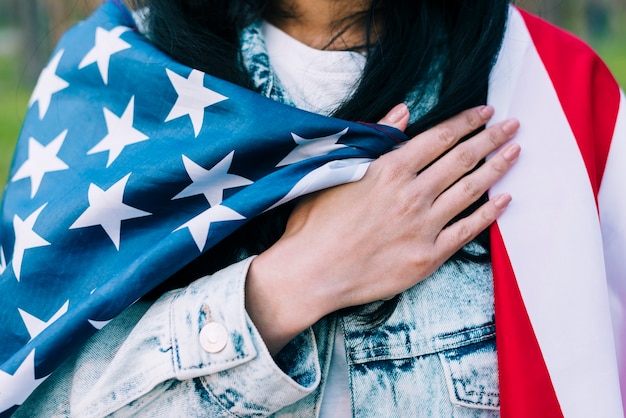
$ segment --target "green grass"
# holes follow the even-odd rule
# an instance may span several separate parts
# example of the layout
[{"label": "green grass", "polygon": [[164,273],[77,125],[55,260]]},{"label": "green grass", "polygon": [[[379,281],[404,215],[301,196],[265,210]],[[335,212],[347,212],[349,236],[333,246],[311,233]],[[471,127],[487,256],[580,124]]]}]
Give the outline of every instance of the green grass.
[{"label": "green grass", "polygon": [[624,39],[620,45],[614,43],[601,47],[596,48],[614,74],[618,82],[623,89],[626,89],[626,39]]},{"label": "green grass", "polygon": [[28,101],[32,87],[21,82],[21,76],[18,67],[17,60],[13,57],[0,56],[0,185],[4,185],[7,180],[9,169],[16,140],[20,131],[22,120],[26,111]]}]

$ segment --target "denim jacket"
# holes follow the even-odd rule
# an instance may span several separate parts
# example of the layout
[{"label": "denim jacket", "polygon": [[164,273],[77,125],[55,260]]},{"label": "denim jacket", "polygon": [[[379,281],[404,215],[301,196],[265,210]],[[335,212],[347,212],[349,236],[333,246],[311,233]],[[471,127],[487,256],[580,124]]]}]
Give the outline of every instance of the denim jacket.
[{"label": "denim jacket", "polygon": [[[447,262],[430,277],[400,295],[398,307],[386,322],[377,327],[365,324],[354,314],[328,316],[298,336],[273,359],[244,308],[244,284],[251,257],[178,290],[167,293],[154,303],[137,302],[101,330],[43,384],[15,413],[15,417],[52,416],[100,417],[104,416],[197,417],[246,417],[250,416],[313,417],[318,415],[327,379],[335,332],[343,332],[354,417],[482,417],[499,416],[499,395],[496,353],[492,279],[490,266],[464,262]],[[255,81],[265,95],[289,103],[288,98],[273,75],[257,25],[244,32],[243,52]],[[206,328],[216,331],[207,337]]]}]

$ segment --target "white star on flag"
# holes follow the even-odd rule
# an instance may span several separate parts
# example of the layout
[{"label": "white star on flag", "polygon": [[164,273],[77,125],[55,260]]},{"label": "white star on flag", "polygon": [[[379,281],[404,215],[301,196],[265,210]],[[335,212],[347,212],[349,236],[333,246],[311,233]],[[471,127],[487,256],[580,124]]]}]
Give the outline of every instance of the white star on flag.
[{"label": "white star on flag", "polygon": [[323,137],[307,139],[292,133],[292,136],[297,145],[289,154],[275,166],[279,167],[299,162],[312,157],[328,154],[332,151],[346,147],[346,145],[341,144],[337,144],[337,141],[348,132],[348,128],[347,128],[335,134]]},{"label": "white star on flag", "polygon": [[70,229],[74,229],[100,225],[115,245],[116,249],[119,251],[121,226],[121,221],[131,219],[152,215],[150,213],[137,209],[123,203],[124,190],[127,182],[131,174],[130,173],[124,177],[105,191],[92,183],[89,187],[88,198],[90,205],[70,227]]},{"label": "white star on flag", "polygon": [[48,321],[44,321],[27,312],[23,310],[18,308],[19,312],[31,338],[31,340],[34,338],[68,311],[69,303],[68,299],[63,305]]},{"label": "white star on flag", "polygon": [[95,46],[88,52],[80,63],[77,69],[82,69],[91,64],[96,63],[104,83],[108,85],[108,70],[111,56],[116,53],[132,47],[119,37],[131,28],[119,26],[107,31],[99,26],[96,30],[95,39]]},{"label": "white star on flag", "polygon": [[212,207],[221,203],[223,199],[223,193],[225,189],[248,185],[253,183],[253,182],[241,176],[228,173],[234,156],[234,150],[212,167],[209,171],[197,164],[184,155],[182,156],[185,167],[189,176],[193,182],[181,192],[172,199],[176,199],[203,194]]},{"label": "white star on flag", "polygon": [[217,222],[240,220],[246,219],[245,217],[232,209],[221,205],[216,205],[198,215],[175,230],[174,232],[187,228],[188,228],[199,250],[203,251],[207,240],[210,227],[212,223]]},{"label": "white star on flag", "polygon": [[67,130],[65,130],[47,145],[45,147],[34,138],[29,138],[28,151],[28,158],[17,171],[11,181],[13,182],[30,177],[31,181],[31,199],[35,196],[45,174],[51,172],[65,170],[69,168],[67,164],[57,157],[57,155],[66,137]]},{"label": "white star on flag", "polygon": [[43,69],[36,85],[29,101],[29,107],[33,106],[35,102],[39,102],[39,117],[41,121],[47,112],[50,104],[52,95],[68,87],[69,83],[56,75],[57,69],[64,52],[65,51],[61,49],[51,60],[47,66]]},{"label": "white star on flag", "polygon": [[88,321],[96,330],[100,330],[101,329],[110,322],[111,322],[111,320],[101,321],[92,320],[88,320]]},{"label": "white star on flag", "polygon": [[121,117],[117,116],[107,109],[103,108],[104,115],[108,134],[97,144],[86,153],[90,155],[101,152],[108,151],[109,153],[106,167],[109,167],[112,163],[121,153],[126,146],[147,140],[149,137],[133,127],[134,109],[134,95],[130,100],[126,108]]},{"label": "white star on flag", "polygon": [[0,411],[4,411],[16,405],[21,405],[26,399],[48,376],[39,379],[35,378],[35,362],[34,360],[35,352],[34,348],[13,375],[9,374],[0,369],[0,388],[3,388],[0,392]]},{"label": "white star on flag", "polygon": [[209,106],[228,99],[229,98],[204,87],[204,78],[205,74],[198,70],[192,70],[188,78],[183,77],[168,69],[166,69],[167,74],[178,96],[177,100],[165,120],[167,122],[183,116],[188,115],[191,119],[195,135],[197,137],[203,124],[204,114],[204,109]]},{"label": "white star on flag", "polygon": [[13,269],[17,280],[20,281],[20,277],[23,258],[26,250],[39,247],[50,245],[50,243],[37,234],[33,229],[38,217],[47,204],[44,204],[24,220],[14,214],[13,222],[13,226],[15,234],[15,241],[12,262]]}]

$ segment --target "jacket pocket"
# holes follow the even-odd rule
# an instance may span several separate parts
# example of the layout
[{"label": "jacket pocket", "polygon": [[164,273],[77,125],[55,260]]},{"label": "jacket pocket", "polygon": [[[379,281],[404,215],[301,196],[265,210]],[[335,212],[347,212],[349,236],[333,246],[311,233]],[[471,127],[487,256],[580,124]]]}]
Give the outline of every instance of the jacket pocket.
[{"label": "jacket pocket", "polygon": [[495,337],[482,341],[439,352],[439,357],[443,367],[451,402],[455,405],[472,408],[489,409],[498,410],[500,406],[496,349],[495,344]]}]

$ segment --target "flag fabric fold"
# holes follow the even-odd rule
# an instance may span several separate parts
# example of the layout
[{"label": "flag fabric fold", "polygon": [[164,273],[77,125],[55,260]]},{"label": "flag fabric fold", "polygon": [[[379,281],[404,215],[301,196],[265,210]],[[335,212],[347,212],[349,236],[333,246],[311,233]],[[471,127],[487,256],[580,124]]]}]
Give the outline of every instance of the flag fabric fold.
[{"label": "flag fabric fold", "polygon": [[2,291],[0,366],[0,410],[12,411],[55,369],[65,356],[130,304],[250,219],[276,205],[313,191],[361,178],[369,162],[407,138],[403,133],[391,128],[344,121],[301,111],[172,61],[137,32],[127,10],[113,2],[106,2],[92,17],[70,30],[60,43],[37,83],[18,143],[2,207],[0,284]]},{"label": "flag fabric fold", "polygon": [[522,154],[512,171],[492,189],[490,193],[511,192],[514,201],[492,229],[492,245],[502,417],[623,417],[624,409],[621,398],[626,395],[624,307],[626,303],[626,202],[625,103],[623,94],[602,61],[581,41],[535,17],[517,9],[511,9],[504,44],[490,83],[489,102],[497,108],[493,123],[507,117],[517,117],[522,125],[515,140],[522,145]]},{"label": "flag fabric fold", "polygon": [[[305,193],[359,179],[372,160],[407,138],[397,130],[324,117],[292,108],[180,64],[159,51],[137,32],[128,10],[109,0],[90,18],[73,28],[61,41],[35,87],[17,147],[2,206],[0,230],[0,328],[0,415],[8,415],[78,346],[127,306],[253,217]],[[519,162],[490,193],[511,192],[514,201],[492,229],[492,241],[502,417],[623,417],[622,397],[626,398],[626,185],[626,108],[624,95],[599,59],[581,42],[536,18],[511,7],[504,43],[490,81],[489,102],[497,108],[493,123],[508,117],[518,117],[522,127],[517,137],[523,149]]]}]

